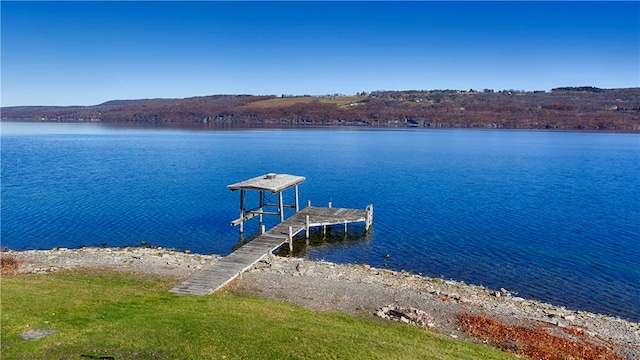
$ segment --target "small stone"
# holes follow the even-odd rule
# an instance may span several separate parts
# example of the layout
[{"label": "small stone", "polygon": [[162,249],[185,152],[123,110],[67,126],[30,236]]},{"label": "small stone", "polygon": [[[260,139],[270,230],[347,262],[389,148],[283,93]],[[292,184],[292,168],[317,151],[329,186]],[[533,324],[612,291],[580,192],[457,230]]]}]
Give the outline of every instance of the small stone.
[{"label": "small stone", "polygon": [[254,265],[255,270],[256,269],[266,269],[270,267],[271,267],[271,265],[268,261],[264,260],[262,260],[258,262]]},{"label": "small stone", "polygon": [[25,340],[34,339],[40,339],[46,337],[46,336],[54,333],[58,331],[57,330],[37,329],[33,330],[31,330],[21,333],[19,336]]}]

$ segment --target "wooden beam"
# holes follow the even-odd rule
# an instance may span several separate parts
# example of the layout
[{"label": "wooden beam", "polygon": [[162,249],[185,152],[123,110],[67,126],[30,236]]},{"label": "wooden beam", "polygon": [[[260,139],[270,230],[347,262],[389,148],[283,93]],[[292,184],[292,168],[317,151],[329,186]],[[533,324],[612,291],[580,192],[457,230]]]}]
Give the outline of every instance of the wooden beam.
[{"label": "wooden beam", "polygon": [[[235,226],[240,224],[245,221],[249,220],[255,217],[255,216],[270,215],[279,215],[279,213],[275,212],[254,211],[250,211],[243,214],[245,215],[241,217],[232,221],[231,220],[231,225]],[[259,225],[263,225],[262,223]]]},{"label": "wooden beam", "polygon": [[[282,207],[284,208],[288,208],[295,209],[295,205],[291,205],[285,204],[283,203]],[[279,207],[279,204],[269,204],[265,203],[264,206],[265,207]]]},{"label": "wooden beam", "polygon": [[231,224],[231,225],[235,226],[238,225],[242,225],[243,222],[252,218],[256,216],[258,214],[254,213],[249,213],[239,218],[232,221]]}]

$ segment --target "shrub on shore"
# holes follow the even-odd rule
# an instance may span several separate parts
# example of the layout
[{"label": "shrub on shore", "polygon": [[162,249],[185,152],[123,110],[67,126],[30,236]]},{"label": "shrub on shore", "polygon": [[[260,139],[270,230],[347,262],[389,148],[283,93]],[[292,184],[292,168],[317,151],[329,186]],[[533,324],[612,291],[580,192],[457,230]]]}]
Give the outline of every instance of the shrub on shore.
[{"label": "shrub on shore", "polygon": [[17,273],[19,266],[19,262],[14,255],[5,253],[3,250],[0,254],[0,273],[4,275],[12,275]]}]

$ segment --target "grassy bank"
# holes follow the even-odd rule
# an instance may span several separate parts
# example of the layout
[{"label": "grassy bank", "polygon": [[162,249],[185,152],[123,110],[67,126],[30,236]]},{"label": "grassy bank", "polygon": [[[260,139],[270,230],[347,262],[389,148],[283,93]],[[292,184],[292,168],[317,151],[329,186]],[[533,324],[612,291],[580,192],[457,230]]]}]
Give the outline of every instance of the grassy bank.
[{"label": "grassy bank", "polygon": [[[249,297],[218,295],[201,297],[176,295],[167,291],[177,283],[174,279],[105,271],[83,270],[38,275],[4,276],[1,281],[1,359],[74,359],[111,356],[115,359],[201,359],[205,358],[296,359],[336,358],[365,359],[433,358],[442,359],[507,359],[508,355],[483,346],[456,341],[405,325],[349,316],[343,314],[311,311],[291,305]],[[51,329],[58,332],[41,339],[23,340],[18,334],[32,329]]]}]

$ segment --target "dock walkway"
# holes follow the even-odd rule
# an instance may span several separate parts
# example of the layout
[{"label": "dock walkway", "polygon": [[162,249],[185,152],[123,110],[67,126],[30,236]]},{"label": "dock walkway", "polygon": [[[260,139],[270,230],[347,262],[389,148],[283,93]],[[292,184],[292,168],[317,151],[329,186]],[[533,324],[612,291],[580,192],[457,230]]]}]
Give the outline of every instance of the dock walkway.
[{"label": "dock walkway", "polygon": [[189,295],[205,295],[216,291],[225,286],[264,257],[270,254],[285,243],[289,243],[290,250],[292,247],[292,237],[306,229],[307,238],[311,227],[327,226],[342,224],[346,227],[348,223],[364,222],[367,231],[372,224],[373,208],[370,204],[365,210],[324,207],[314,207],[310,206],[302,210],[227,256],[222,258],[212,265],[196,274],[170,291],[178,294]]}]

